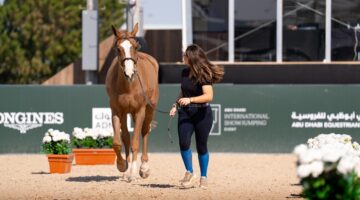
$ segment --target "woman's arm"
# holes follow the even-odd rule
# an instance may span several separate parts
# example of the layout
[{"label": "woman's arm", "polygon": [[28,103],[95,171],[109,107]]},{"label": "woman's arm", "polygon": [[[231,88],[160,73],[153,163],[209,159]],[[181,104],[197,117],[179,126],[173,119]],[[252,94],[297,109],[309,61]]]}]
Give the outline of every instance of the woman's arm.
[{"label": "woman's arm", "polygon": [[169,115],[172,117],[176,115],[177,107],[179,99],[182,97],[182,91],[180,91],[180,92],[177,99],[176,100],[174,104],[172,104],[172,106],[170,110]]},{"label": "woman's arm", "polygon": [[213,89],[212,85],[203,85],[202,88],[203,94],[199,96],[191,97],[190,100],[191,103],[208,103],[212,101],[213,99]]},{"label": "woman's arm", "polygon": [[181,89],[178,96],[178,97],[173,105],[174,106],[175,104],[175,106],[179,104],[179,99],[181,99],[183,95]]},{"label": "woman's arm", "polygon": [[202,95],[188,98],[180,98],[178,101],[179,104],[182,105],[187,105],[191,103],[207,103],[212,101],[213,97],[213,89],[212,85],[203,85],[202,88],[203,93]]}]

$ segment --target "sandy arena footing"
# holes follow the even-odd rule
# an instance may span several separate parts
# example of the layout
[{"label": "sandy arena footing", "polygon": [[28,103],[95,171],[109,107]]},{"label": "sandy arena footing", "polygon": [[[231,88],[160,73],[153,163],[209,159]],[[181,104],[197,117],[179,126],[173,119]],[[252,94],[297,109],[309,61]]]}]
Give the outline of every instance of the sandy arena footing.
[{"label": "sandy arena footing", "polygon": [[[250,154],[228,153],[211,153],[208,174],[209,188],[206,190],[199,188],[197,183],[195,187],[188,189],[181,188],[178,181],[185,173],[180,154],[172,153],[149,153],[149,161],[151,172],[150,178],[144,179],[139,178],[136,182],[129,183],[122,179],[122,174],[116,170],[115,165],[108,166],[104,165],[98,166],[73,166],[70,174],[49,174],[49,168],[46,156],[42,154],[16,154],[0,155],[0,199],[102,199],[122,199],[126,200],[141,199],[158,199],[162,200],[175,199],[212,199],[261,200],[302,199],[299,195],[302,187],[298,184],[299,180],[296,175],[296,156],[291,154]],[[197,160],[197,154],[193,154],[193,162],[195,173],[199,175],[199,168]]]}]

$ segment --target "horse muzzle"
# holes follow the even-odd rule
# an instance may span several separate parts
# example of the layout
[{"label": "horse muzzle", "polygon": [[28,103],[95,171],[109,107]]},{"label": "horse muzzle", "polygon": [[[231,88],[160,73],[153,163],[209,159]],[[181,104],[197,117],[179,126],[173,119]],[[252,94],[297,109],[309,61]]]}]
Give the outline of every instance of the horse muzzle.
[{"label": "horse muzzle", "polygon": [[132,82],[137,74],[135,70],[132,74],[128,74],[124,72],[124,75],[127,81]]}]

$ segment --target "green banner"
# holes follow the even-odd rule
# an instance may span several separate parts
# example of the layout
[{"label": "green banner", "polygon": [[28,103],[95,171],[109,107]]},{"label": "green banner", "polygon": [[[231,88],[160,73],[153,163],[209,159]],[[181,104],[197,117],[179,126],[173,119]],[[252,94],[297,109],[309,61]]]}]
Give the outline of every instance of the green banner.
[{"label": "green banner", "polygon": [[[359,96],[360,85],[237,85],[219,84],[214,86],[215,97],[211,104],[213,112],[213,125],[209,139],[209,150],[215,152],[243,152],[266,153],[290,153],[295,145],[306,142],[308,138],[313,137],[321,133],[329,133],[348,134],[352,136],[354,141],[360,141],[360,109]],[[40,147],[44,133],[50,128],[60,130],[71,134],[74,127],[111,128],[111,114],[108,104],[108,99],[104,85],[88,86],[19,86],[0,86],[0,153],[40,153]],[[154,121],[154,127],[149,138],[149,152],[175,152],[179,151],[177,132],[177,117],[171,120],[168,115],[157,112]],[[178,94],[181,85],[175,84],[169,85],[160,85],[160,98],[158,109],[164,111],[168,111]],[[128,124],[129,130],[133,130],[133,123],[129,117]],[[193,149],[195,152],[195,142],[193,137]]]}]

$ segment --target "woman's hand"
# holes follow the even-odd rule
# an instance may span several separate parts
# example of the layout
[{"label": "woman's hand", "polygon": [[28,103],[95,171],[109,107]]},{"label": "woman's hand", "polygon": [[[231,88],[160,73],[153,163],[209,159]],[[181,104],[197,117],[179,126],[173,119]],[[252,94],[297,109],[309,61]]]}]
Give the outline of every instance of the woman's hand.
[{"label": "woman's hand", "polygon": [[176,106],[173,106],[170,111],[169,114],[171,117],[174,117],[176,114],[177,109]]},{"label": "woman's hand", "polygon": [[186,98],[188,97],[184,98],[180,98],[178,101],[178,102],[181,106],[185,106],[191,103],[191,98]]}]

